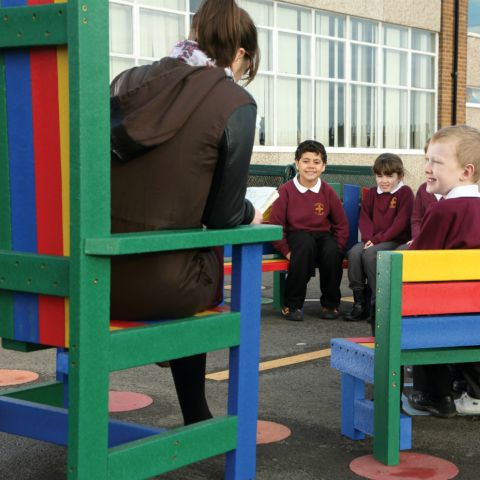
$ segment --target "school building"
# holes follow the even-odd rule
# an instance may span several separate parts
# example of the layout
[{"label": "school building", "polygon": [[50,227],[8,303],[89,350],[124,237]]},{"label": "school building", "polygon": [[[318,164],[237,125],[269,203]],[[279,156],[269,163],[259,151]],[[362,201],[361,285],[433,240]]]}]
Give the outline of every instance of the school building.
[{"label": "school building", "polygon": [[[416,189],[423,177],[423,148],[426,140],[437,128],[453,124],[467,123],[480,128],[480,0],[289,0],[237,0],[239,5],[250,13],[258,28],[262,55],[259,74],[248,88],[258,103],[257,131],[253,159],[253,163],[286,164],[291,162],[296,145],[304,139],[314,138],[325,144],[332,164],[371,165],[379,152],[390,151],[400,154],[407,169],[406,182]],[[110,61],[112,77],[126,68],[151,62],[165,56],[175,42],[188,35],[190,20],[202,0],[110,0]]]}]

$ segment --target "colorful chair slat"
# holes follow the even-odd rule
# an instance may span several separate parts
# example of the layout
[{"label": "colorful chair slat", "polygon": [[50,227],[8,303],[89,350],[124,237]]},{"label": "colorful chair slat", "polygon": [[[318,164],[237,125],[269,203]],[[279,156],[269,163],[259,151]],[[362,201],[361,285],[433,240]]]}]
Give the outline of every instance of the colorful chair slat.
[{"label": "colorful chair slat", "polygon": [[[400,415],[400,393],[401,369],[403,365],[415,365],[480,361],[480,273],[478,269],[480,262],[480,250],[448,250],[444,251],[414,251],[380,252],[377,258],[378,283],[377,288],[376,336],[374,350],[363,347],[351,339],[332,339],[332,367],[342,371],[342,433],[353,439],[363,438],[364,434],[374,435],[374,458],[387,465],[396,465],[399,461],[399,449],[410,448],[406,440],[411,441],[411,420]],[[364,408],[364,382],[374,384],[374,401],[368,413]],[[373,429],[364,427],[368,423]]]},{"label": "colorful chair slat", "polygon": [[[455,282],[421,283],[404,283],[402,289],[402,316],[427,315],[458,313],[458,305],[462,305],[462,309],[463,313],[472,313],[480,311],[480,284],[477,282],[466,282],[459,281]],[[428,298],[428,302],[424,301]]]},{"label": "colorful chair slat", "polygon": [[[9,162],[1,169],[9,181],[10,205],[4,203],[2,219],[5,231],[0,248],[49,255],[69,255],[69,231],[68,112],[68,96],[59,96],[59,89],[65,88],[68,72],[66,52],[64,47],[43,47],[29,50],[18,51],[8,50],[4,53],[5,76],[2,80],[6,92],[3,124],[8,121],[8,128],[5,128]],[[9,313],[1,324],[0,336],[5,337],[11,336],[16,340],[65,347],[68,336],[68,308],[66,298],[26,293],[4,294],[4,301],[10,304]],[[25,1],[3,0],[2,7],[28,5]]]},{"label": "colorful chair slat", "polygon": [[[262,244],[282,237],[279,226],[249,226],[219,231],[188,230],[119,235],[110,234],[110,128],[108,86],[108,3],[71,0],[67,3],[15,0],[0,0],[2,27],[0,42],[0,332],[3,347],[18,349],[57,347],[57,381],[0,392],[0,431],[68,446],[66,475],[70,479],[148,478],[224,452],[227,456],[225,478],[248,479],[255,477],[255,446],[257,414],[261,263]],[[233,244],[232,309],[218,307],[186,319],[140,322],[110,321],[109,316],[110,256],[207,247]],[[109,372],[223,348],[231,350],[227,416],[168,431],[108,419]]]}]

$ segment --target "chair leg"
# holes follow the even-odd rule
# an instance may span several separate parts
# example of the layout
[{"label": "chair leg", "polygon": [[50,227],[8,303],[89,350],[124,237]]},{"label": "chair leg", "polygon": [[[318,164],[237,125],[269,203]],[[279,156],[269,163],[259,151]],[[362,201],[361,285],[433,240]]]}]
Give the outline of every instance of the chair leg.
[{"label": "chair leg", "polygon": [[342,371],[341,380],[341,433],[346,436],[354,440],[360,440],[365,438],[365,434],[355,428],[354,424],[355,414],[355,400],[363,400],[365,397],[365,385],[363,381]]},{"label": "chair leg", "polygon": [[233,260],[237,267],[240,263],[242,268],[236,268],[232,277],[232,310],[240,312],[240,345],[230,349],[230,372],[229,381],[228,414],[238,416],[237,448],[227,454],[225,476],[226,480],[247,480],[255,478],[256,462],[256,437],[258,413],[258,369],[260,345],[260,304],[262,244],[257,244],[234,247]]},{"label": "chair leg", "polygon": [[[379,375],[374,386],[374,396],[375,400],[374,417],[374,429],[375,433],[373,441],[373,455],[375,459],[386,465],[398,465],[400,459],[399,455],[400,445],[400,390],[398,382],[392,382],[387,376],[386,378]],[[399,371],[400,366],[392,366],[392,370]],[[408,431],[404,433],[408,436]]]},{"label": "chair leg", "polygon": [[63,406],[68,409],[68,374],[65,372],[68,372],[68,350],[61,348],[57,348],[56,355],[56,380],[63,383]]}]

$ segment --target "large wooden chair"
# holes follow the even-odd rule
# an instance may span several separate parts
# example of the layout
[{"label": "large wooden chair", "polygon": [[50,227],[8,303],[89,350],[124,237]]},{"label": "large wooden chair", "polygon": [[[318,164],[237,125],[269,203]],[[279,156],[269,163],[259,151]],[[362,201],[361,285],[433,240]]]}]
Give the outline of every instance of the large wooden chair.
[{"label": "large wooden chair", "polygon": [[[332,366],[342,373],[342,433],[353,439],[362,439],[367,434],[373,436],[374,458],[387,465],[397,465],[399,461],[399,449],[411,449],[411,418],[400,413],[401,368],[405,365],[421,365],[480,361],[480,250],[455,250],[435,251],[422,251],[379,252],[377,260],[377,292],[376,337],[369,339],[332,339]],[[373,401],[365,398],[365,383],[373,383]]]},{"label": "large wooden chair", "polygon": [[[0,332],[3,347],[25,351],[53,347],[58,347],[58,381],[1,392],[0,401],[0,431],[68,446],[67,478],[89,480],[147,478],[218,454],[227,453],[226,479],[250,479],[255,477],[255,446],[257,411],[261,265],[262,243],[280,238],[280,228],[272,226],[246,227],[219,231],[165,231],[140,234],[110,235],[110,150],[108,50],[108,1],[55,3],[25,6],[25,0],[2,0],[0,11]],[[110,256],[213,246],[233,244],[232,308],[190,318],[157,322],[119,322],[109,325]],[[108,419],[109,372],[224,348],[230,348],[229,397],[225,416],[168,431]]]}]

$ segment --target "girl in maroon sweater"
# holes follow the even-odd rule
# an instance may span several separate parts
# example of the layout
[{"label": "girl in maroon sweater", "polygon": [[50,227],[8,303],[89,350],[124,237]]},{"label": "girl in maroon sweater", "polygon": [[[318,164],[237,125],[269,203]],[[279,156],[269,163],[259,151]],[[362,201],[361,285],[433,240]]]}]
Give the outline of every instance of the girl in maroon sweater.
[{"label": "girl in maroon sweater", "polygon": [[342,275],[342,261],[349,234],[348,222],[339,198],[330,186],[319,178],[325,169],[327,156],[324,146],[319,142],[308,140],[299,144],[295,154],[295,160],[299,175],[279,188],[279,197],[273,205],[270,220],[271,224],[282,225],[284,232],[283,239],[273,243],[274,247],[290,260],[284,295],[282,314],[288,320],[299,321],[303,319],[303,308],[308,282],[315,272],[317,265],[320,272],[321,305],[322,309],[320,317],[326,319],[337,319],[341,295],[340,286]]},{"label": "girl in maroon sweater", "polygon": [[[372,319],[374,318],[375,293],[376,289],[376,255],[379,250],[393,250],[411,238],[410,224],[414,198],[412,190],[402,182],[404,171],[402,160],[396,154],[385,153],[376,158],[373,168],[375,175],[377,186],[370,189],[362,202],[359,224],[361,239],[348,253],[348,274],[350,287],[353,291],[354,299],[354,304],[351,312],[343,317],[348,321],[358,321],[368,317],[370,308],[366,298],[366,289],[367,283],[371,293]],[[372,329],[374,324],[372,320]]]}]

